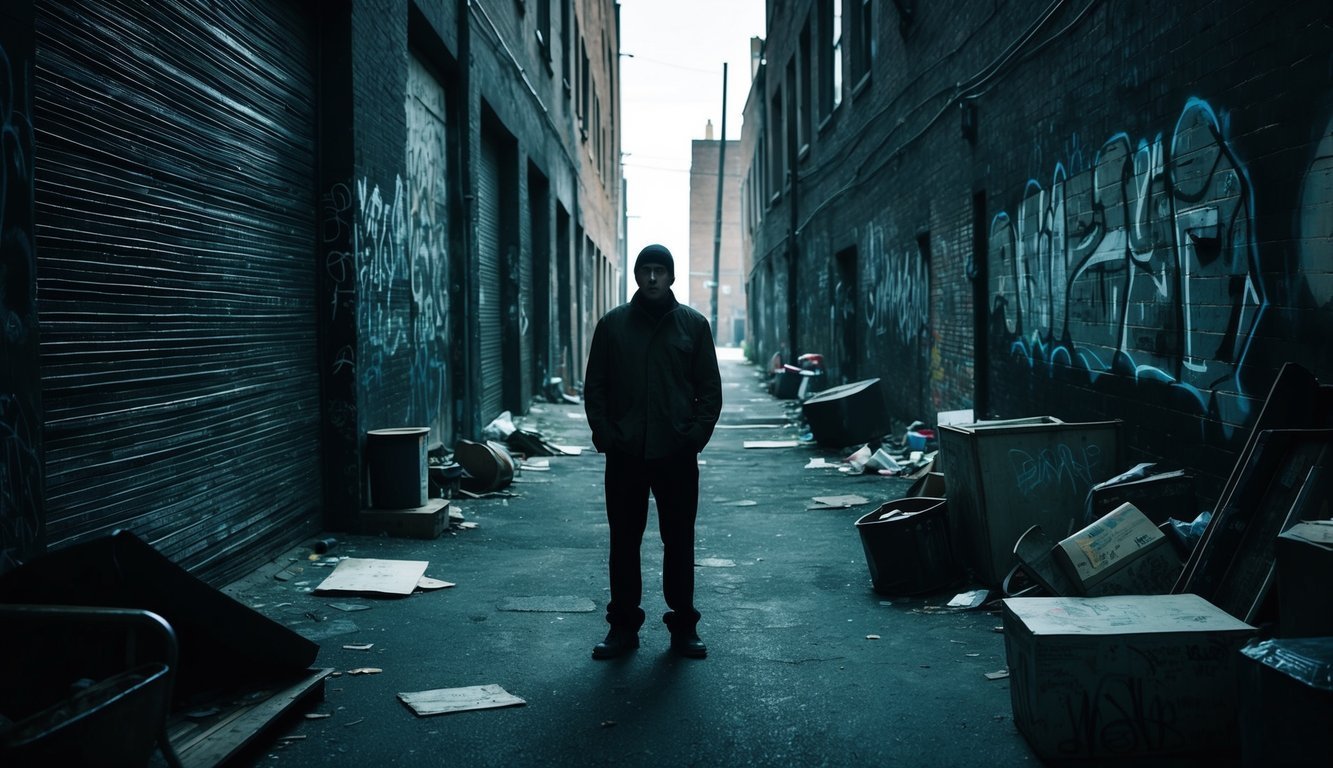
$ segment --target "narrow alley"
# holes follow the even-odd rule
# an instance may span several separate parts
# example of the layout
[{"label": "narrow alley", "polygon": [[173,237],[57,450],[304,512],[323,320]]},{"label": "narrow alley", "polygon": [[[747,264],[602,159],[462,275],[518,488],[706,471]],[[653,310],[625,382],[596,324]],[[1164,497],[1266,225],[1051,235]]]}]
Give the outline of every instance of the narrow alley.
[{"label": "narrow alley", "polygon": [[[644,546],[646,624],[637,653],[607,662],[591,660],[590,649],[605,634],[606,528],[601,492],[603,457],[593,452],[551,458],[549,471],[520,470],[507,498],[453,501],[474,529],[454,528],[436,541],[343,535],[322,560],[345,557],[429,560],[425,575],[457,585],[400,598],[329,596],[311,592],[329,572],[303,548],[227,588],[237,599],[320,643],[317,666],[331,668],[324,700],[286,723],[252,755],[255,765],[708,766],[1030,765],[1036,762],[1013,722],[1007,680],[986,677],[1006,667],[998,613],[943,607],[966,583],[920,597],[891,599],[874,593],[854,522],[880,503],[902,496],[911,483],[904,479],[804,467],[813,458],[842,459],[814,446],[743,449],[743,441],[796,439],[781,402],[766,394],[758,368],[723,350],[725,408],[720,428],[701,458],[701,494],[696,557],[700,633],[710,649],[707,660],[683,659],[669,652],[658,573],[661,548],[651,518]],[[399,700],[398,693],[492,684],[525,701],[523,706],[420,717]],[[581,406],[542,404],[525,423],[557,444],[590,447]],[[870,506],[808,510],[812,497],[853,494],[868,498]]]}]

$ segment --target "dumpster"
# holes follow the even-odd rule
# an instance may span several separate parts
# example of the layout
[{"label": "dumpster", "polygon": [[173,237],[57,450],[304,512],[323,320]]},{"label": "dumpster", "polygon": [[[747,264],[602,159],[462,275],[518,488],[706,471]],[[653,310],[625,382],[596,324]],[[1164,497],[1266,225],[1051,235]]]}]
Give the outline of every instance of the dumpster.
[{"label": "dumpster", "polygon": [[978,580],[998,589],[1015,562],[1014,546],[1023,533],[1036,524],[1055,540],[1062,539],[1083,526],[1084,506],[1090,487],[1121,472],[1120,421],[1064,422],[1050,415],[1001,421],[983,421],[965,425],[944,425],[939,428],[940,453],[936,459],[948,486],[951,539],[961,566],[971,569]]}]

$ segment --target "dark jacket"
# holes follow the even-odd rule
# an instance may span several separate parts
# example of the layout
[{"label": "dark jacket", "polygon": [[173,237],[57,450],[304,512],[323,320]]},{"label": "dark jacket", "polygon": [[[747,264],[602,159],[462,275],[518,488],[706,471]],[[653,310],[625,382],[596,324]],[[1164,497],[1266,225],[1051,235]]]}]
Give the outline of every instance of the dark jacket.
[{"label": "dark jacket", "polygon": [[710,325],[698,311],[677,302],[671,294],[665,309],[653,307],[636,293],[631,301],[610,311],[598,322],[593,336],[582,394],[595,448],[600,452],[617,451],[652,460],[687,450],[698,453],[708,442],[719,418],[722,404],[721,383]]}]

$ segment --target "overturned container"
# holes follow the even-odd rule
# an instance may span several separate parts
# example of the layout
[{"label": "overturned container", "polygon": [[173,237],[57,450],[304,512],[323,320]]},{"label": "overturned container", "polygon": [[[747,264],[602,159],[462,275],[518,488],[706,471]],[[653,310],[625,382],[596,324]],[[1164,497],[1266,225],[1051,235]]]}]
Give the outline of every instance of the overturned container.
[{"label": "overturned container", "polygon": [[855,525],[860,535],[875,592],[887,596],[913,595],[941,589],[954,581],[958,574],[950,543],[946,499],[930,497],[909,497],[888,502],[857,520]]},{"label": "overturned container", "polygon": [[802,412],[816,442],[823,446],[837,448],[879,440],[891,431],[891,424],[879,378],[872,378],[827,389],[811,396],[802,403]]}]

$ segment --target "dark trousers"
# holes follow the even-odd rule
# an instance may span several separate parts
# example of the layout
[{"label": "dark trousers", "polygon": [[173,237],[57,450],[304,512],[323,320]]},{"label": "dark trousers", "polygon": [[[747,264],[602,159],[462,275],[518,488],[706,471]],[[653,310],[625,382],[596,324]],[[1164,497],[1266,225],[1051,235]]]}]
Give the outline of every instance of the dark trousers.
[{"label": "dark trousers", "polygon": [[669,610],[663,619],[673,633],[694,631],[700,616],[693,604],[694,580],[694,529],[698,508],[699,474],[696,453],[687,451],[670,457],[648,460],[616,452],[606,453],[605,489],[610,538],[609,570],[611,599],[607,608],[607,620],[613,628],[637,631],[645,621],[642,602],[641,544],[647,521],[649,491],[656,500],[659,529],[663,545],[663,594]]}]

